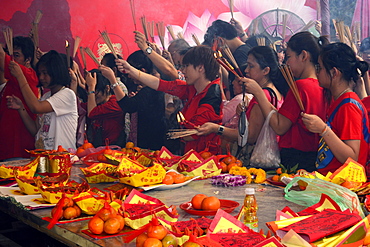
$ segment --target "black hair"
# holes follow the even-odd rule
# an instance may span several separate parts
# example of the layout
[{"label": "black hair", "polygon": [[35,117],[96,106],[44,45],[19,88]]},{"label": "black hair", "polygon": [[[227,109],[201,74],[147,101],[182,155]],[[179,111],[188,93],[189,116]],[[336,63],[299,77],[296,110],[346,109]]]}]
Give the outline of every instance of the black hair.
[{"label": "black hair", "polygon": [[[101,63],[102,64],[103,64],[103,60],[106,66],[110,68],[117,73],[116,76],[121,78],[122,74],[117,68],[117,66],[115,61],[115,57],[113,53],[106,53],[103,57]],[[123,58],[119,55],[117,55],[119,59],[121,59]]]},{"label": "black hair", "polygon": [[142,50],[139,50],[134,52],[127,58],[127,62],[134,67],[139,70],[144,69],[146,70],[146,73],[151,74],[154,72],[154,67],[152,61],[146,56]]},{"label": "black hair", "polygon": [[183,49],[178,52],[179,54],[179,55],[183,56],[193,47],[188,46],[190,47]]},{"label": "black hair", "polygon": [[184,55],[182,63],[186,66],[188,65],[192,65],[195,67],[194,68],[200,65],[203,65],[205,70],[205,76],[208,80],[212,81],[216,79],[218,77],[220,66],[214,56],[214,52],[210,47],[202,45],[193,47]]},{"label": "black hair", "polygon": [[255,58],[261,69],[268,67],[270,68],[270,71],[268,75],[270,79],[282,95],[286,96],[287,93],[289,89],[289,87],[281,72],[279,68],[278,58],[277,54],[273,49],[268,46],[256,46],[251,49],[248,53],[248,55],[253,55]]},{"label": "black hair", "polygon": [[329,44],[329,40],[325,37],[321,36],[318,38],[309,32],[307,31],[303,31],[305,32],[300,32],[293,35],[288,42],[287,46],[298,55],[304,50],[311,54],[311,61],[314,65],[318,63],[318,57],[322,47],[323,47],[328,44]]},{"label": "black hair", "polygon": [[95,90],[97,93],[100,92],[104,95],[108,92],[106,90],[107,88],[108,85],[109,87],[108,95],[112,95],[113,93],[112,89],[110,87],[110,81],[104,76],[103,75],[101,71],[97,69],[92,69],[92,70],[88,72],[92,73],[96,73],[95,74],[97,81],[95,88]]},{"label": "black hair", "polygon": [[370,50],[370,37],[365,38],[364,40],[362,40],[359,51],[362,52],[366,52],[364,51]]},{"label": "black hair", "polygon": [[22,52],[25,58],[26,59],[30,59],[30,63],[32,67],[34,59],[35,51],[35,47],[33,42],[31,38],[27,37],[19,36],[13,38],[13,47],[16,49],[21,49]]},{"label": "black hair", "polygon": [[227,40],[231,40],[237,37],[237,31],[234,26],[227,22],[221,20],[217,20],[213,22],[211,26],[209,26],[204,36],[204,40],[203,44],[206,45],[211,46],[213,45],[213,41],[215,37],[221,37],[226,39]]},{"label": "black hair", "polygon": [[39,70],[40,66],[44,66],[46,69],[48,74],[51,78],[50,86],[51,85],[56,85],[69,86],[71,82],[71,78],[67,67],[66,60],[62,55],[66,56],[65,54],[61,54],[54,50],[50,50],[50,51],[43,55],[40,59],[36,65],[36,72],[39,77]]},{"label": "black hair", "polygon": [[356,82],[360,76],[363,76],[366,71],[368,71],[369,67],[368,63],[363,61],[359,61],[356,59],[356,55],[352,48],[345,44],[340,42],[336,42],[338,43],[333,43],[323,47],[321,54],[320,52],[320,57],[327,74],[331,77],[330,70],[335,67],[342,73],[343,79],[349,82],[351,81]]}]

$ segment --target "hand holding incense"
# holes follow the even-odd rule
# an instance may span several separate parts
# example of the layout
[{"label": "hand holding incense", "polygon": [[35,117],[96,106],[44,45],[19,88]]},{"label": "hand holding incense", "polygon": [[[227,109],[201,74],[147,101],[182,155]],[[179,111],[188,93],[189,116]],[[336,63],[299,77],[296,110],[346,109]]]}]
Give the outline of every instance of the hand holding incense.
[{"label": "hand holding incense", "polygon": [[294,79],[293,74],[289,66],[284,64],[280,66],[279,67],[279,68],[288,84],[299,106],[302,112],[306,111],[305,110],[301,99],[299,93],[296,83]]}]

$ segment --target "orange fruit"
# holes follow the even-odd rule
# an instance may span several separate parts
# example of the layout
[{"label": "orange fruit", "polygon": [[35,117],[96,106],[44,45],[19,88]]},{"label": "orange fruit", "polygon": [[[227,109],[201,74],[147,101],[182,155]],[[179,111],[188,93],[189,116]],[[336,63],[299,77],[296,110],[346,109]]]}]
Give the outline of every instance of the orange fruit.
[{"label": "orange fruit", "polygon": [[362,183],[351,181],[347,181],[347,180],[340,185],[349,189],[354,188],[355,188],[361,184]]},{"label": "orange fruit", "polygon": [[92,233],[97,235],[102,233],[104,229],[104,222],[101,218],[97,217],[93,217],[88,223],[88,227],[89,229]]},{"label": "orange fruit", "polygon": [[89,148],[94,148],[93,144],[89,143],[86,139],[84,142],[84,143],[80,148],[84,149],[85,150]]},{"label": "orange fruit", "polygon": [[143,246],[144,247],[162,247],[162,242],[156,238],[148,238],[144,241]]},{"label": "orange fruit", "polygon": [[363,245],[366,246],[370,245],[370,229],[368,229],[364,239]]},{"label": "orange fruit", "polygon": [[282,168],[277,168],[276,171],[277,174],[281,174],[282,172]]},{"label": "orange fruit", "polygon": [[226,173],[228,171],[227,166],[224,162],[220,162],[220,165],[223,173]]},{"label": "orange fruit", "polygon": [[81,210],[79,206],[77,205],[72,206],[76,209],[77,215],[76,217],[79,217],[81,214]]},{"label": "orange fruit", "polygon": [[124,228],[125,224],[125,220],[124,219],[121,215],[118,214],[114,216],[113,217],[119,220],[120,224],[120,226],[119,231],[120,231]]},{"label": "orange fruit", "polygon": [[119,232],[121,227],[121,225],[120,220],[115,217],[111,217],[111,218],[104,222],[104,232],[108,234],[115,234]]},{"label": "orange fruit", "polygon": [[166,175],[169,175],[173,177],[177,176],[179,173],[175,172],[167,172]]},{"label": "orange fruit", "polygon": [[200,155],[203,159],[207,159],[212,156],[212,153],[208,152],[209,151],[205,151],[200,154]]},{"label": "orange fruit", "polygon": [[182,247],[200,247],[202,246],[197,243],[192,242],[188,240],[188,241],[183,244]]},{"label": "orange fruit", "polygon": [[227,169],[229,172],[232,167],[236,167],[239,166],[235,163],[231,163],[227,165]]},{"label": "orange fruit", "polygon": [[70,207],[66,208],[63,212],[63,218],[68,220],[73,219],[77,217],[77,210],[73,207]]},{"label": "orange fruit", "polygon": [[225,164],[229,165],[231,163],[235,163],[236,162],[236,158],[233,156],[231,155],[226,157],[222,160]]},{"label": "orange fruit", "polygon": [[161,240],[166,236],[168,232],[166,228],[164,226],[160,225],[152,225],[148,227],[147,234],[148,238],[155,238]]},{"label": "orange fruit", "polygon": [[274,175],[271,179],[272,181],[277,182],[279,181],[279,175]]},{"label": "orange fruit", "polygon": [[174,179],[173,176],[166,174],[163,180],[162,181],[163,184],[170,185],[174,183]]},{"label": "orange fruit", "polygon": [[79,154],[85,151],[82,147],[80,147],[76,150],[76,154]]},{"label": "orange fruit", "polygon": [[236,160],[235,163],[240,167],[244,166],[243,165],[242,161],[240,160]]},{"label": "orange fruit", "polygon": [[179,242],[177,238],[172,234],[167,234],[163,240],[162,239],[162,243],[163,247],[176,247],[180,244],[177,243]]},{"label": "orange fruit", "polygon": [[174,183],[176,184],[185,182],[185,176],[182,174],[178,174],[178,175],[174,177]]},{"label": "orange fruit", "polygon": [[136,238],[136,247],[143,247],[143,245],[145,241],[148,237],[146,232],[145,232],[141,234]]},{"label": "orange fruit", "polygon": [[220,208],[220,201],[217,197],[213,196],[211,196],[206,198],[202,201],[201,208],[204,210],[216,210]]},{"label": "orange fruit", "polygon": [[95,215],[100,218],[104,221],[108,220],[111,216],[111,212],[110,210],[106,208],[101,208],[103,209],[99,210],[97,214]]},{"label": "orange fruit", "polygon": [[105,154],[100,154],[97,156],[97,160],[101,162],[106,162],[107,160],[107,158],[103,155]]},{"label": "orange fruit", "polygon": [[127,142],[125,147],[128,149],[130,148],[134,148],[135,146],[136,145],[132,142]]},{"label": "orange fruit", "polygon": [[196,209],[202,209],[202,202],[206,197],[207,199],[207,196],[203,194],[198,194],[194,196],[191,201],[192,205],[193,208]]}]

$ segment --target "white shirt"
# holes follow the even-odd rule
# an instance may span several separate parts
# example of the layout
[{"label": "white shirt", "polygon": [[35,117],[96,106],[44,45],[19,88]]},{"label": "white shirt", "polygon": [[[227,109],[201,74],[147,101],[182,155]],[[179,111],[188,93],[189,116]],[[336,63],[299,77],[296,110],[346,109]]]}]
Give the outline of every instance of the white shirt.
[{"label": "white shirt", "polygon": [[47,113],[41,114],[38,119],[41,127],[36,135],[36,148],[51,150],[57,150],[59,144],[66,149],[70,148],[76,149],[76,138],[78,117],[77,108],[77,102],[75,93],[70,88],[63,88],[52,96],[50,91],[46,93],[41,97],[40,101],[47,100],[51,105],[54,111]]}]

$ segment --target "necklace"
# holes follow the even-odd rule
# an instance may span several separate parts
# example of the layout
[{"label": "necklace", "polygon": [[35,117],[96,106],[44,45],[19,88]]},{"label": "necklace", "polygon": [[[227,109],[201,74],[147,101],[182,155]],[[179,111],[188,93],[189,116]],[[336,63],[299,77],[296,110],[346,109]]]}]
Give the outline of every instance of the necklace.
[{"label": "necklace", "polygon": [[344,90],[335,98],[337,99],[345,93],[351,91],[351,90],[352,89],[348,88]]}]

